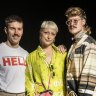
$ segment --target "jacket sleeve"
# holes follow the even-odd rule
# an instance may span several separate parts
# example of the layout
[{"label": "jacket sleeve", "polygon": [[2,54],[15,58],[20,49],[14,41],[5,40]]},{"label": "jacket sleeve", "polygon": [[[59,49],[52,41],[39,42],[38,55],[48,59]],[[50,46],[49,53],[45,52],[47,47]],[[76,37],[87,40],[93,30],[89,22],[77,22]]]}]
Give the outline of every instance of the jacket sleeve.
[{"label": "jacket sleeve", "polygon": [[90,96],[88,95],[92,96],[96,96],[96,45],[94,44],[89,45],[91,46],[86,47],[84,54],[84,60],[83,67],[81,72],[80,85],[78,89],[79,95],[80,96],[82,96],[83,93],[83,96]]},{"label": "jacket sleeve", "polygon": [[35,84],[33,78],[32,66],[31,61],[31,57],[27,57],[26,64],[25,77],[25,84],[26,96],[35,96]]}]

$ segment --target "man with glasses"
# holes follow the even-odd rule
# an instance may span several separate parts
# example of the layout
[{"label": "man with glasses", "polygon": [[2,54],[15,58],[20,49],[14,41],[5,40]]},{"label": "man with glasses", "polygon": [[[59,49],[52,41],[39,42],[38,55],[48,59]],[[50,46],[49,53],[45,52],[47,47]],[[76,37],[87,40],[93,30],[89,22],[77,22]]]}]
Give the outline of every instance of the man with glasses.
[{"label": "man with glasses", "polygon": [[91,32],[90,28],[87,24],[86,20],[87,18],[85,12],[81,8],[77,7],[69,7],[65,14],[67,18],[66,24],[67,24],[69,32],[73,35],[74,41],[74,43],[72,44],[68,53],[67,64],[67,84],[68,92],[68,96],[96,96],[96,41],[89,35]]}]

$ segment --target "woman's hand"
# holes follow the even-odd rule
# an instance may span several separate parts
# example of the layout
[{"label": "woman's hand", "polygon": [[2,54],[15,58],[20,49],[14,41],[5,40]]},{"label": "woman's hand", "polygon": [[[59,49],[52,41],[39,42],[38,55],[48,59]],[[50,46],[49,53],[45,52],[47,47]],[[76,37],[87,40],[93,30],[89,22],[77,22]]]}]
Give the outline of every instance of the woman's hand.
[{"label": "woman's hand", "polygon": [[58,49],[61,53],[63,53],[67,51],[67,49],[65,45],[60,45],[59,44]]}]

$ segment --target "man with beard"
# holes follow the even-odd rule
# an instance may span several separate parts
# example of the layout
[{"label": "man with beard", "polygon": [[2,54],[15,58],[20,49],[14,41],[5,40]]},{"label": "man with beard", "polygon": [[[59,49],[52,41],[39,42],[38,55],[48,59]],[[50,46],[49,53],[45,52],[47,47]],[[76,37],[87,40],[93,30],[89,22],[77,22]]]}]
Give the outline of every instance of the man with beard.
[{"label": "man with beard", "polygon": [[28,52],[21,47],[20,48],[19,43],[23,34],[23,23],[22,19],[18,16],[14,15],[12,15],[8,17],[5,20],[5,26],[4,30],[7,36],[7,38],[6,42],[2,42],[0,45],[0,96],[25,96],[25,69],[26,65],[25,61],[26,57],[28,54]]},{"label": "man with beard", "polygon": [[90,35],[91,31],[89,26],[87,24],[86,20],[87,18],[85,12],[81,8],[77,7],[71,7],[70,9],[69,7],[65,14],[67,18],[66,24],[67,24],[69,32],[73,35],[74,43],[72,44],[68,53],[67,64],[67,83],[68,93],[69,95],[67,96],[96,96],[96,42]]}]

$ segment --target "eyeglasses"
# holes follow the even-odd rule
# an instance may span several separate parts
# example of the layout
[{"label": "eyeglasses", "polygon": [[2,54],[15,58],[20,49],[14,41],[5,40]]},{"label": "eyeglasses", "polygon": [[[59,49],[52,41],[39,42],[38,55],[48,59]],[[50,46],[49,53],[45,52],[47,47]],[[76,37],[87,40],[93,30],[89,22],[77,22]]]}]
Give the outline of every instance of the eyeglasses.
[{"label": "eyeglasses", "polygon": [[80,20],[82,19],[71,19],[73,20],[68,20],[66,21],[66,25],[70,25],[73,21],[74,24],[77,24],[79,21]]},{"label": "eyeglasses", "polygon": [[49,67],[51,73],[52,79],[55,75],[54,69],[53,65],[50,64]]}]

